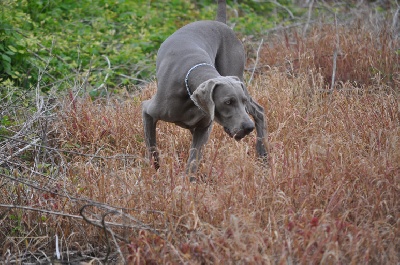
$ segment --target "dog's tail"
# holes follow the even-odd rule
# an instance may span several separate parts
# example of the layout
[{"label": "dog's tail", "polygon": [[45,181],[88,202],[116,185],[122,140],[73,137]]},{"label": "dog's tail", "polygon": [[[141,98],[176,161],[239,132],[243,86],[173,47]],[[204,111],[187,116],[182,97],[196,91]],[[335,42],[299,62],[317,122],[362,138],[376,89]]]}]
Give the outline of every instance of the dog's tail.
[{"label": "dog's tail", "polygon": [[218,0],[218,7],[216,20],[218,21],[226,24],[226,0]]}]

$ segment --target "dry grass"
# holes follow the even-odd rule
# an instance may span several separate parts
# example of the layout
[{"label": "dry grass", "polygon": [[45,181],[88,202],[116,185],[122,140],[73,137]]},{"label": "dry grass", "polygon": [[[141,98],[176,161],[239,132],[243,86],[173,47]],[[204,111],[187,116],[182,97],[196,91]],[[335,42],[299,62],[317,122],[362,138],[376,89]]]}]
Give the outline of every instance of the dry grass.
[{"label": "dry grass", "polygon": [[[269,140],[270,146],[269,167],[255,159],[252,136],[238,144],[224,135],[220,127],[215,126],[210,142],[206,146],[201,172],[209,177],[203,184],[191,184],[182,177],[190,139],[188,132],[166,123],[161,123],[158,131],[159,145],[162,156],[162,168],[156,173],[143,158],[144,152],[140,111],[141,95],[129,101],[104,104],[83,100],[74,102],[66,101],[57,124],[60,147],[79,146],[75,151],[105,156],[128,153],[136,156],[125,159],[96,159],[74,155],[69,156],[66,177],[60,181],[70,195],[124,208],[124,212],[158,230],[156,234],[143,227],[137,231],[130,229],[114,229],[129,239],[129,243],[120,245],[126,258],[133,262],[142,262],[241,263],[364,263],[397,264],[400,259],[400,204],[399,200],[400,166],[400,129],[399,102],[396,95],[384,92],[364,93],[356,89],[352,92],[336,92],[332,94],[310,93],[314,88],[307,86],[307,77],[290,78],[276,70],[258,78],[250,89],[255,98],[266,107],[269,126]],[[83,249],[82,242],[93,244],[98,240],[105,242],[106,238],[102,230],[89,226],[84,230],[79,228],[81,221],[55,218],[49,223],[58,222],[56,232],[62,232],[65,243],[71,251],[76,249],[75,242]],[[82,204],[54,197],[58,204],[51,209],[77,214]],[[127,224],[133,222],[111,216],[107,219]],[[45,198],[45,193],[37,192],[38,200]],[[146,91],[142,95],[147,98],[151,93]],[[32,220],[36,216],[28,215]]]},{"label": "dry grass", "polygon": [[[0,186],[4,204],[22,206],[18,208],[10,208],[1,215],[1,233],[0,242],[3,246],[3,261],[23,261],[23,257],[45,250],[50,257],[55,249],[55,234],[59,237],[59,249],[65,260],[89,259],[111,253],[107,258],[138,264],[184,263],[199,264],[398,264],[400,260],[400,111],[398,84],[398,57],[381,67],[386,77],[380,82],[362,75],[365,71],[357,67],[351,78],[339,74],[343,89],[325,93],[331,59],[321,63],[324,67],[315,64],[317,56],[313,55],[312,63],[307,62],[310,50],[303,48],[296,51],[300,58],[305,58],[307,66],[302,62],[295,72],[288,73],[277,67],[258,75],[249,87],[250,93],[266,109],[269,131],[269,155],[267,165],[255,158],[254,133],[239,143],[227,137],[219,125],[215,125],[210,140],[206,146],[199,174],[207,176],[203,183],[191,184],[183,174],[190,143],[190,132],[160,121],[157,132],[162,166],[157,173],[145,159],[140,102],[155,93],[155,83],[151,84],[139,93],[124,100],[94,101],[83,98],[73,99],[72,94],[63,101],[59,109],[57,119],[53,121],[51,139],[54,146],[67,152],[54,151],[54,163],[60,166],[49,173],[38,174],[39,168],[33,173],[29,168],[17,167]],[[354,56],[351,60],[338,63],[338,73],[344,73],[351,67],[351,62],[364,62],[366,67],[376,66],[378,62],[373,53],[344,51],[344,39],[341,43],[343,53]],[[285,61],[285,54],[290,57],[290,47],[272,46],[265,48],[260,58],[264,63],[272,59]],[[315,54],[331,54],[333,48],[313,43],[322,50],[312,49]],[[361,34],[359,42],[361,47],[367,47],[372,39]],[[325,30],[320,27],[312,30],[314,36],[323,38]],[[99,221],[83,222],[82,215]],[[353,31],[342,28],[345,35]],[[345,39],[350,42],[356,34]],[[385,79],[391,70],[392,78]],[[386,53],[392,56],[393,49]],[[37,209],[52,211],[46,213]]]},{"label": "dry grass", "polygon": [[307,35],[303,37],[302,33],[298,28],[281,30],[272,35],[262,50],[260,65],[276,67],[293,75],[304,73],[317,72],[321,74],[325,83],[331,87],[332,81],[334,55],[336,50],[335,87],[344,87],[343,83],[350,83],[357,88],[367,85],[400,87],[400,55],[398,51],[400,41],[390,28],[390,19],[373,23],[365,20],[369,15],[364,13],[364,16],[345,24],[327,24],[322,22],[317,24],[310,29]]}]

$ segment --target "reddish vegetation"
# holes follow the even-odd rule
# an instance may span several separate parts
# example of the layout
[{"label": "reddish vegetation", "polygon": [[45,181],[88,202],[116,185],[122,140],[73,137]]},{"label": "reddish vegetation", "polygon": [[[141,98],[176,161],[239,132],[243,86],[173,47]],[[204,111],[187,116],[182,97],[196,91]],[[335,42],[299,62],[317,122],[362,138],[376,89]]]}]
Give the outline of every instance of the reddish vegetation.
[{"label": "reddish vegetation", "polygon": [[374,85],[383,86],[399,86],[400,78],[400,53],[395,49],[399,47],[400,42],[391,32],[389,21],[381,21],[379,26],[370,24],[360,19],[353,23],[342,25],[323,24],[315,25],[305,38],[298,30],[282,30],[271,37],[261,51],[260,62],[261,66],[268,66],[276,67],[292,75],[303,73],[307,74],[310,82],[313,74],[322,74],[325,83],[331,86],[333,69],[334,54],[337,54],[336,60],[335,83],[336,87],[342,87],[347,83],[355,87],[362,87]]}]

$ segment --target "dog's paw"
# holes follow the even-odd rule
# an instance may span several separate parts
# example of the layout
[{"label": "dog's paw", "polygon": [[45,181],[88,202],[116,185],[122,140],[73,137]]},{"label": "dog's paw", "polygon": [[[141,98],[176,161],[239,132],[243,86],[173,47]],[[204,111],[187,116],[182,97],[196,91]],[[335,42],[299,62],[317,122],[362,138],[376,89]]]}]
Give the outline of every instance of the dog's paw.
[{"label": "dog's paw", "polygon": [[195,176],[189,176],[189,180],[191,184],[192,182],[194,184],[198,182],[198,178]]},{"label": "dog's paw", "polygon": [[258,157],[262,158],[266,158],[268,155],[268,153],[263,143],[264,142],[258,141],[257,141],[256,145],[256,149]]},{"label": "dog's paw", "polygon": [[206,174],[198,174],[195,176],[193,175],[189,176],[189,179],[190,183],[198,184],[202,183],[206,183],[209,184],[213,182],[213,179],[209,176]]}]

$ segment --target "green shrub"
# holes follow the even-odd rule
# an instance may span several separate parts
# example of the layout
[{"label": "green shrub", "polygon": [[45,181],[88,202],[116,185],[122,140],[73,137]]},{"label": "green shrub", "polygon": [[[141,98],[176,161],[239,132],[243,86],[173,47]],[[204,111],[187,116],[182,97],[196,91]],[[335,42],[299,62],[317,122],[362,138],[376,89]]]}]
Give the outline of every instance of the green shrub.
[{"label": "green shrub", "polygon": [[[193,1],[185,0],[161,1],[113,0],[83,1],[59,0],[48,1],[38,0],[7,0],[2,3],[0,26],[0,51],[2,59],[0,65],[0,84],[9,78],[16,86],[27,89],[39,83],[43,93],[55,87],[61,90],[72,88],[77,77],[84,78],[89,90],[97,88],[104,83],[110,87],[135,84],[154,76],[156,53],[161,43],[178,28],[190,22],[201,19],[214,19],[216,8],[215,1]],[[270,3],[257,3],[253,1],[243,1],[240,5],[233,7],[240,10],[240,16],[231,20],[236,23],[235,30],[243,34],[257,34],[270,24],[271,20],[282,19],[282,16],[267,16],[275,6]]]},{"label": "green shrub", "polygon": [[29,32],[33,28],[30,16],[23,11],[17,1],[11,1],[3,1],[1,9],[0,20],[0,54],[1,58],[0,63],[0,80],[13,79],[17,85],[25,88],[29,87],[29,81],[32,77],[31,74],[32,68],[29,60],[33,56],[28,52],[32,39],[26,37],[19,32],[22,30]]}]

